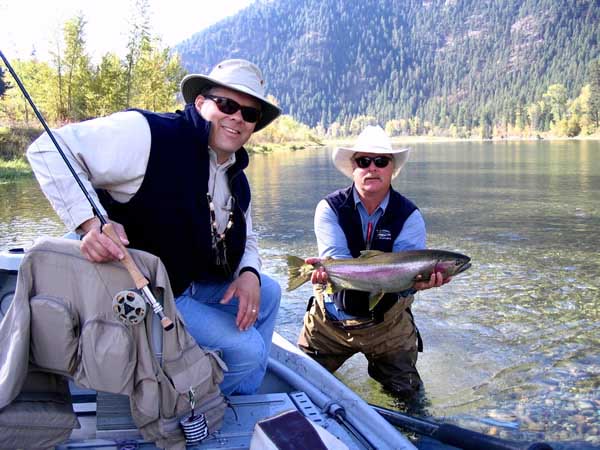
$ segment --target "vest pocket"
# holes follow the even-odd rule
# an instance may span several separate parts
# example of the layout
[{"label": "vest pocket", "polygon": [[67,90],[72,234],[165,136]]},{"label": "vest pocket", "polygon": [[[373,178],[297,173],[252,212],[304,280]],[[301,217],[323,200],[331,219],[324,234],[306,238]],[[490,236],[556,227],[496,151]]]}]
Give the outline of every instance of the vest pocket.
[{"label": "vest pocket", "polygon": [[84,387],[116,394],[130,394],[132,390],[133,373],[137,357],[137,353],[133,337],[130,329],[120,322],[106,318],[97,317],[84,323],[82,328],[79,352],[81,361],[75,380]]},{"label": "vest pocket", "polygon": [[71,309],[69,304],[63,299],[51,296],[37,295],[30,299],[31,319],[31,330],[30,351],[33,362],[40,367],[49,371],[72,376],[75,371],[78,362],[77,353],[79,341],[79,318]]},{"label": "vest pocket", "polygon": [[200,347],[194,342],[190,342],[190,345],[182,349],[178,358],[172,359],[163,356],[163,369],[168,375],[176,391],[181,394],[187,393],[190,386],[194,386],[198,396],[201,397],[207,394],[214,386],[218,386],[223,381],[223,371],[227,369],[224,363],[216,353],[205,350]]},{"label": "vest pocket", "polygon": [[[188,394],[190,386],[194,388],[196,404],[195,409],[195,414],[204,413],[210,435],[221,427],[227,404],[217,384],[210,383],[210,379],[206,379],[197,384],[199,380],[193,380],[191,385],[184,389],[177,389],[167,375],[163,371],[158,371],[157,376],[160,387],[160,399],[161,417],[164,418],[176,417],[180,418],[190,412],[190,406]],[[160,424],[162,431],[164,424]]]}]

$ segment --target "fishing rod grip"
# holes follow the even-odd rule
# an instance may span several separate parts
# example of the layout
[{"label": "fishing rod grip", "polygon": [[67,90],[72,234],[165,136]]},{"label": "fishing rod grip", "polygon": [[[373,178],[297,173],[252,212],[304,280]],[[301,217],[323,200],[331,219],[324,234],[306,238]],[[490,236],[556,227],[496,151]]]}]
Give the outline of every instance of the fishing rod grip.
[{"label": "fishing rod grip", "polygon": [[174,325],[171,319],[164,314],[162,306],[156,300],[148,288],[149,282],[140,271],[127,248],[124,246],[114,228],[112,223],[108,222],[102,226],[102,232],[106,234],[120,249],[123,253],[123,257],[120,261],[125,267],[132,278],[137,289],[141,290],[145,294],[144,296],[151,305],[154,311],[159,316],[162,328],[167,331],[172,329]]},{"label": "fishing rod grip", "polygon": [[142,289],[149,284],[149,281],[146,279],[137,266],[126,247],[122,243],[111,222],[107,222],[102,228],[102,232],[106,234],[120,249],[124,255],[120,262],[123,264],[130,274],[137,289]]}]

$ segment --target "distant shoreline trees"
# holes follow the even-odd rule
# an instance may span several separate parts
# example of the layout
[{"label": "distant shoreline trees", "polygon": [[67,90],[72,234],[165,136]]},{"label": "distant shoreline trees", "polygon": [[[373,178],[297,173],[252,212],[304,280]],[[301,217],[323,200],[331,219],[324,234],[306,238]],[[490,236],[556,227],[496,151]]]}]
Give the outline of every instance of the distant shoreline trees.
[{"label": "distant shoreline trees", "polygon": [[[432,122],[418,116],[393,119],[383,124],[387,133],[392,137],[405,136],[432,136],[459,139],[481,138],[481,139],[522,137],[534,137],[544,135],[559,137],[567,137],[588,136],[600,133],[600,60],[595,60],[589,65],[587,81],[576,98],[569,99],[564,84],[551,84],[540,99],[528,105],[518,104],[499,121],[494,121],[490,113],[485,111],[479,118],[462,125],[451,123],[444,126]],[[321,137],[338,138],[351,135],[357,135],[365,126],[377,124],[377,118],[369,115],[359,115],[346,119],[341,123],[337,121],[326,127],[320,123],[315,129]]]}]

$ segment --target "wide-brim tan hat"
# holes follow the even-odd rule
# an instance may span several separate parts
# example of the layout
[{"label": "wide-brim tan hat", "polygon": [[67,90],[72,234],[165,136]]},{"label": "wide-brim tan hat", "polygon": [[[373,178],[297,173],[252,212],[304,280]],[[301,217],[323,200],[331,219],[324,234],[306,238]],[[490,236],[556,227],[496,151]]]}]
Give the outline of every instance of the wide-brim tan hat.
[{"label": "wide-brim tan hat", "polygon": [[394,160],[394,170],[392,174],[392,179],[397,176],[408,159],[410,148],[392,148],[390,139],[385,132],[380,126],[367,126],[360,134],[355,144],[352,148],[346,147],[338,147],[333,151],[332,158],[335,167],[348,177],[353,179],[353,167],[352,160],[354,153],[358,152],[380,154],[389,154],[393,156]]},{"label": "wide-brim tan hat", "polygon": [[255,127],[254,132],[258,131],[269,124],[281,114],[280,108],[266,99],[265,90],[265,82],[259,68],[251,62],[241,59],[230,59],[217,64],[208,75],[196,74],[191,74],[184,77],[181,83],[181,90],[185,103],[194,103],[197,96],[209,88],[215,86],[234,90],[255,97],[261,104],[261,116]]}]

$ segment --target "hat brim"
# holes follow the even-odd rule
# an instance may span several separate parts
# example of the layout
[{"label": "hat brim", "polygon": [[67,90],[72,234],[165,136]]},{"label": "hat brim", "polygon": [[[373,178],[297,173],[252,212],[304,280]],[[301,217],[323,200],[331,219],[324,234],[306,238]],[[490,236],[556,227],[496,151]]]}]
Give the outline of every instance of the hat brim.
[{"label": "hat brim", "polygon": [[197,96],[210,87],[221,87],[239,92],[250,96],[258,100],[261,104],[261,116],[254,129],[254,133],[265,127],[278,117],[281,113],[281,109],[277,106],[268,101],[263,97],[258,95],[246,87],[241,85],[224,84],[210,77],[196,74],[191,74],[184,77],[181,83],[181,90],[185,103],[194,103]]},{"label": "hat brim", "polygon": [[[335,167],[346,176],[352,179],[353,175],[352,155],[360,151],[355,148],[339,147],[334,149],[332,156],[332,159]],[[389,154],[393,155],[394,161],[394,170],[392,174],[392,179],[396,178],[408,160],[410,148],[401,148],[397,149],[387,149],[380,151],[373,149],[365,150],[365,152],[372,153]]]}]

